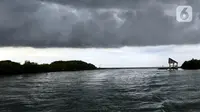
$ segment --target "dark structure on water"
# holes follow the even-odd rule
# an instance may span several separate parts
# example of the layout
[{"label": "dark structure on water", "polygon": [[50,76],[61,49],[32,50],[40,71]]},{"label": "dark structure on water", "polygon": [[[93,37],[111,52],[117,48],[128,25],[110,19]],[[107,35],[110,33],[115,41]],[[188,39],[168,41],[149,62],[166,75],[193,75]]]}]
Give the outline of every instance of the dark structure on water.
[{"label": "dark structure on water", "polygon": [[172,69],[178,69],[178,62],[170,58],[168,60],[169,67],[170,71]]},{"label": "dark structure on water", "polygon": [[161,67],[157,69],[159,69],[172,70],[176,70],[181,67],[178,67],[178,62],[171,58],[169,58],[168,61],[169,67]]}]

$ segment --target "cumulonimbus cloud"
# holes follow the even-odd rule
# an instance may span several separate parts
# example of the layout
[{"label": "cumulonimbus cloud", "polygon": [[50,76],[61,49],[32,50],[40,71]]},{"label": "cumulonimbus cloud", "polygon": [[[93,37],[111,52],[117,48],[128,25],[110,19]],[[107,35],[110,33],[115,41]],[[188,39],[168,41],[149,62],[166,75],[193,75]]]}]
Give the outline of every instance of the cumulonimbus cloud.
[{"label": "cumulonimbus cloud", "polygon": [[[96,1],[86,0],[2,0],[0,3],[0,46],[20,46],[43,47],[76,47],[80,48],[91,47],[111,47],[134,46],[138,46],[180,44],[194,44],[200,42],[200,37],[199,29],[200,25],[199,16],[200,8],[197,8],[200,4],[199,0],[173,0],[169,1],[159,0],[100,0]],[[191,5],[193,8],[193,21],[190,23],[178,23],[175,17],[177,5]]]}]

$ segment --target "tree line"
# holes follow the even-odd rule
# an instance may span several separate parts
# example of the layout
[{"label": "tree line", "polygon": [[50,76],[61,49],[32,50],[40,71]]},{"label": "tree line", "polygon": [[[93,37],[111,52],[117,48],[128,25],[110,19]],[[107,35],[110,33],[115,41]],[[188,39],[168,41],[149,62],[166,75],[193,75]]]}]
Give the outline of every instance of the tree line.
[{"label": "tree line", "polygon": [[92,70],[96,69],[96,66],[92,64],[81,61],[76,60],[70,61],[56,61],[49,64],[39,64],[34,62],[26,61],[22,64],[15,62],[13,62],[9,60],[4,60],[6,61],[0,61],[0,73],[1,75],[14,74],[19,74],[36,73],[50,72],[67,71],[71,71],[88,70]]},{"label": "tree line", "polygon": [[193,60],[186,61],[182,64],[181,68],[184,69],[192,70],[196,69],[200,69],[200,60],[196,59],[191,59]]}]

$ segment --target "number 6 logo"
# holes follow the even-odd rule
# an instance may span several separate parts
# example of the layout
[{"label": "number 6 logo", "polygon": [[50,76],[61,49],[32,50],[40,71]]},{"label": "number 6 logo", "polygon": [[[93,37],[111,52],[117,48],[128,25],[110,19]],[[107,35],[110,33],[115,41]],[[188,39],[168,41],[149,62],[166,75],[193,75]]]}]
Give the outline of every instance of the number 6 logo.
[{"label": "number 6 logo", "polygon": [[176,20],[179,22],[191,22],[192,20],[193,15],[192,14],[192,7],[190,6],[178,6],[176,10]]}]

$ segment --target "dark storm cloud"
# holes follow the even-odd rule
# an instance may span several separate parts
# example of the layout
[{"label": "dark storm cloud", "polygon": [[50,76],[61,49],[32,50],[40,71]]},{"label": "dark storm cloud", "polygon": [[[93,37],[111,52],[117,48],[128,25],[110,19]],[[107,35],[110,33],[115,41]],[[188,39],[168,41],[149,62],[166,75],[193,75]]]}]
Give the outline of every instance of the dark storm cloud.
[{"label": "dark storm cloud", "polygon": [[72,5],[77,7],[88,8],[105,8],[118,7],[131,8],[135,7],[139,4],[143,2],[145,2],[145,0],[141,1],[142,0],[42,0],[40,1],[53,2],[59,3],[65,5]]},{"label": "dark storm cloud", "polygon": [[[199,16],[200,8],[197,7],[200,5],[200,0],[172,0],[166,1],[162,0],[2,0],[0,3],[0,46],[20,46],[43,47],[78,47],[82,48],[87,47],[111,47],[134,46],[160,45],[179,44],[194,44],[200,42],[199,34],[200,24]],[[190,5],[193,7],[194,19],[192,23],[177,23],[175,17],[175,12],[177,5]]]}]

